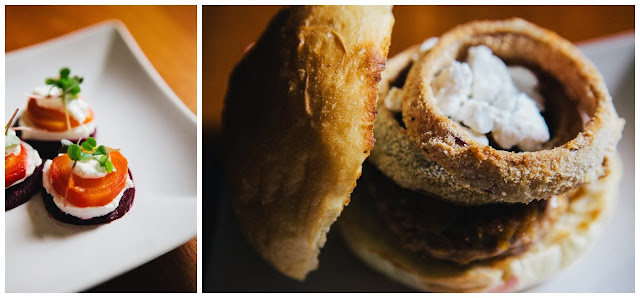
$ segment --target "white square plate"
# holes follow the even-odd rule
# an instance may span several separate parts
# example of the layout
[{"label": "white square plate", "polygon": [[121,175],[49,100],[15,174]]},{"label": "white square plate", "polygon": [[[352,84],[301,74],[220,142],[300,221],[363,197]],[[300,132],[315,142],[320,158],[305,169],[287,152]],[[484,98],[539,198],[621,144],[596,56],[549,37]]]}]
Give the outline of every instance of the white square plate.
[{"label": "white square plate", "polygon": [[128,160],[137,191],[132,208],[125,216],[108,224],[83,227],[58,222],[48,214],[39,194],[26,203],[5,213],[5,279],[7,292],[63,292],[84,290],[159,256],[195,237],[197,229],[197,211],[196,166],[197,140],[196,117],[180,100],[155,70],[124,25],[116,20],[103,23],[36,45],[6,54],[5,120],[9,118],[16,106],[23,109],[27,103],[24,94],[43,84],[46,77],[56,76],[61,67],[69,66],[73,74],[83,76],[82,93],[95,112],[97,124],[97,141],[119,149]]},{"label": "white square plate", "polygon": [[[579,48],[599,69],[605,80],[618,112],[626,121],[622,139],[618,146],[624,165],[624,171],[615,212],[592,247],[574,264],[537,287],[531,288],[529,292],[634,292],[634,286],[634,134],[634,52],[634,33],[629,33],[580,44]],[[203,291],[239,292],[351,292],[355,291],[370,292],[403,292],[412,290],[387,278],[367,267],[352,255],[335,228],[328,235],[328,239],[319,257],[319,268],[308,275],[305,282],[298,282],[285,277],[263,261],[248,245],[238,231],[226,197],[221,198],[214,224],[213,249],[206,259],[207,276],[203,276]]]}]

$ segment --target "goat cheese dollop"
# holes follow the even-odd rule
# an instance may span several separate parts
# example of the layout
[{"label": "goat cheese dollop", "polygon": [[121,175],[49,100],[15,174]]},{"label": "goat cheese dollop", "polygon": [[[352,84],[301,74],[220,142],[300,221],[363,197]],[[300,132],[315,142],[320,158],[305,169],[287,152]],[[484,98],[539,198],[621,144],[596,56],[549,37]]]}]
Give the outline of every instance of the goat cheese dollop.
[{"label": "goat cheese dollop", "polygon": [[19,138],[16,136],[16,132],[12,129],[8,129],[7,133],[5,136],[5,157],[11,154],[16,155],[16,156],[20,154],[21,150],[21,145],[20,147],[21,142]]},{"label": "goat cheese dollop", "polygon": [[462,127],[475,139],[484,144],[488,144],[488,138],[484,135],[490,133],[498,145],[504,149],[509,149],[516,146],[525,151],[532,151],[539,150],[550,137],[548,127],[540,112],[544,107],[543,99],[538,90],[538,81],[535,75],[527,68],[518,66],[507,67],[503,61],[492,53],[488,47],[481,45],[469,48],[467,60],[463,62],[454,61],[447,67],[441,70],[431,82],[437,106],[444,115],[459,123],[464,124]]},{"label": "goat cheese dollop", "polygon": [[[65,112],[65,107],[60,97],[62,95],[62,91],[58,87],[52,86],[41,86],[34,88],[32,94],[25,94],[29,97],[35,99],[38,106],[49,109],[59,111],[63,113]],[[69,101],[66,107],[69,113],[69,115],[80,123],[84,123],[89,113],[90,108],[88,103],[81,98]]]}]

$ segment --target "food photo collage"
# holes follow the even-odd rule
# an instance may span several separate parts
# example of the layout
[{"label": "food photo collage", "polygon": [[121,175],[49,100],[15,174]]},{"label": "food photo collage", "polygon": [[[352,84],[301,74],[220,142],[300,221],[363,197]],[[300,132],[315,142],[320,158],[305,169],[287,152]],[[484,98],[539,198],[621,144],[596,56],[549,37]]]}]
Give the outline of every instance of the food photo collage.
[{"label": "food photo collage", "polygon": [[445,5],[402,5],[391,2],[297,4],[212,1],[158,4],[135,1],[121,5],[30,5],[10,0],[4,6],[4,65],[5,200],[4,225],[4,295],[86,293],[195,293],[214,296],[229,293],[535,293],[635,293],[635,18],[636,6],[631,0],[617,5]]}]

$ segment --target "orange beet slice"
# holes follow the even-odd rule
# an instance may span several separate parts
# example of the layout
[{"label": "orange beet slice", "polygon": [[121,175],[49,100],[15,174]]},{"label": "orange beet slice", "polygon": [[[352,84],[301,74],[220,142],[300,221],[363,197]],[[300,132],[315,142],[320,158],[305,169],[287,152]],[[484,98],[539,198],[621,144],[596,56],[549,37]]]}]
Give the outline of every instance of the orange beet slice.
[{"label": "orange beet slice", "polygon": [[105,177],[94,179],[86,179],[74,174],[70,177],[71,169],[73,162],[66,154],[54,158],[51,164],[50,171],[50,178],[55,192],[62,196],[66,195],[65,199],[72,204],[78,207],[91,207],[104,206],[113,200],[122,190],[126,184],[126,178],[128,174],[128,161],[117,151],[110,152],[111,161],[117,172],[108,173]]},{"label": "orange beet slice", "polygon": [[8,186],[25,177],[26,173],[27,161],[27,151],[24,146],[20,143],[21,150],[18,155],[11,154],[5,157],[5,186]]},{"label": "orange beet slice", "polygon": [[[28,102],[27,109],[25,113],[34,126],[41,129],[49,131],[58,132],[67,130],[67,125],[65,113],[60,111],[46,108],[37,105],[35,98],[30,98]],[[70,115],[70,122],[71,128],[79,126],[81,124]],[[94,119],[94,114],[92,109],[89,109],[89,114],[84,122],[87,123]]]}]

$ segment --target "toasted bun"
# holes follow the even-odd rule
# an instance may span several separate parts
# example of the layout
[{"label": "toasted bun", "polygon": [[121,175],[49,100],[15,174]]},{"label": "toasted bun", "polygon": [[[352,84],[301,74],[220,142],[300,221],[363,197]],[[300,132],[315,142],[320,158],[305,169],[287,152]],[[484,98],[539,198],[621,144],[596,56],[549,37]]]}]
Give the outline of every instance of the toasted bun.
[{"label": "toasted bun", "polygon": [[[420,57],[408,74],[402,98],[402,115],[407,134],[423,154],[461,182],[486,193],[486,202],[519,202],[524,203],[562,193],[581,185],[597,181],[606,171],[606,159],[613,155],[625,121],[618,117],[607,89],[601,76],[593,64],[584,57],[576,47],[556,34],[520,19],[514,19],[502,21],[478,21],[458,26],[444,34],[430,51]],[[437,73],[454,60],[464,56],[469,46],[486,45],[497,56],[504,60],[537,68],[553,77],[573,102],[571,108],[584,118],[581,129],[571,138],[547,149],[529,152],[512,152],[498,149],[476,142],[457,124],[440,112],[430,83]],[[454,201],[458,196],[453,191],[442,197]],[[570,110],[559,110],[561,117]]]},{"label": "toasted bun", "polygon": [[364,161],[373,145],[373,124],[380,77],[385,64],[394,19],[390,7],[340,6],[305,7],[295,6],[284,9],[277,14],[259,40],[246,54],[233,71],[227,92],[223,114],[224,169],[226,181],[226,188],[242,231],[249,243],[269,262],[284,274],[297,279],[304,279],[307,273],[317,267],[319,251],[326,241],[326,233],[348,202]]},{"label": "toasted bun", "polygon": [[339,221],[339,226],[345,240],[354,253],[364,262],[385,275],[408,286],[422,291],[445,292],[495,292],[518,291],[531,287],[572,263],[589,247],[612,211],[617,194],[617,189],[621,174],[621,161],[617,155],[609,161],[609,171],[599,181],[570,192],[570,204],[566,213],[561,216],[553,227],[539,243],[535,244],[524,253],[492,261],[475,262],[465,266],[435,259],[419,258],[400,247],[394,235],[389,231],[375,212],[375,208],[360,189],[356,189],[351,205],[343,213]]}]

